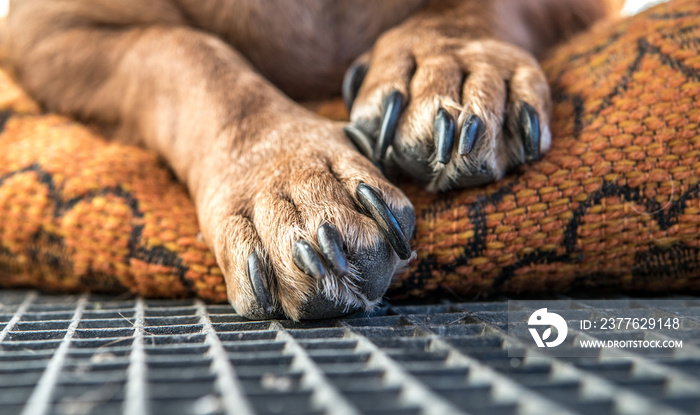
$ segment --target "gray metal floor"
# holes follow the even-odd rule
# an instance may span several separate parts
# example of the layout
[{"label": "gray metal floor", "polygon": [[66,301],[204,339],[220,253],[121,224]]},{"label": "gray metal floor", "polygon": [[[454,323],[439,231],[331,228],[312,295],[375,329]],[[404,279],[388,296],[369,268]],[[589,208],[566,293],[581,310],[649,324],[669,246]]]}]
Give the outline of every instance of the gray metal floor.
[{"label": "gray metal floor", "polygon": [[[1,415],[22,414],[248,414],[422,414],[474,413],[479,414],[548,414],[581,413],[600,415],[611,413],[648,414],[700,413],[700,299],[678,299],[661,308],[647,308],[644,299],[576,300],[576,308],[599,315],[622,308],[636,308],[639,315],[660,316],[687,315],[685,326],[673,334],[684,341],[683,353],[653,359],[642,353],[626,357],[549,358],[541,356],[536,347],[526,346],[526,358],[509,358],[504,346],[508,342],[506,302],[483,302],[420,306],[385,306],[372,316],[353,316],[345,319],[297,323],[286,321],[250,322],[232,312],[231,307],[193,301],[113,300],[97,296],[48,296],[29,291],[0,291],[0,411]],[[593,338],[604,333],[588,331]]]}]

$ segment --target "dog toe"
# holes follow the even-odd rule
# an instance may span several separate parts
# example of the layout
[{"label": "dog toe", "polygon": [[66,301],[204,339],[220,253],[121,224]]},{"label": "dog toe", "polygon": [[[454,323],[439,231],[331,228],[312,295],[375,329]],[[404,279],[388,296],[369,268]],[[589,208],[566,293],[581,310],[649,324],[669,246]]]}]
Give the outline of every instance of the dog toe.
[{"label": "dog toe", "polygon": [[[323,280],[319,280],[319,287],[304,303],[300,305],[297,314],[299,319],[312,319],[336,317],[368,308],[380,301],[390,284],[398,261],[394,246],[385,239],[381,239],[370,245],[346,253],[340,235],[332,224],[324,224],[319,229],[318,244],[325,262],[333,272],[324,274]],[[315,256],[313,261],[320,260],[319,256]],[[341,268],[340,273],[334,268]]]},{"label": "dog toe", "polygon": [[352,65],[346,72],[342,85],[342,94],[345,104],[349,111],[350,111],[366,75],[368,70],[368,66],[366,62],[362,60],[359,60]]},{"label": "dog toe", "polygon": [[305,273],[317,280],[325,279],[328,274],[322,260],[311,244],[302,239],[295,242],[292,251],[293,262]]},{"label": "dog toe", "polygon": [[386,238],[394,249],[399,258],[403,260],[409,259],[411,254],[409,239],[404,234],[397,219],[381,197],[379,195],[377,190],[361,182],[356,189],[356,197],[362,205],[376,221]]},{"label": "dog toe", "polygon": [[459,143],[459,155],[462,157],[466,157],[473,151],[478,139],[484,134],[484,124],[480,117],[474,114],[467,115],[462,125]]},{"label": "dog toe", "polygon": [[345,277],[348,273],[348,265],[346,255],[344,251],[344,245],[340,234],[334,225],[326,222],[319,227],[317,231],[317,240],[323,256],[337,277]]},{"label": "dog toe", "polygon": [[247,273],[254,295],[256,301],[251,308],[250,314],[260,318],[272,318],[279,315],[275,307],[268,289],[266,286],[264,270],[262,262],[257,251],[253,251],[249,256],[247,260]]},{"label": "dog toe", "polygon": [[349,253],[347,257],[349,265],[348,273],[342,278],[330,276],[324,280],[319,289],[310,296],[308,300],[299,306],[298,319],[308,319],[331,318],[362,310],[367,310],[380,301],[390,284],[395,271],[397,257],[391,245],[383,241],[379,241],[372,246]]},{"label": "dog toe", "polygon": [[373,146],[373,142],[369,135],[364,131],[354,125],[351,124],[344,127],[343,130],[352,143],[353,143],[360,153],[368,159],[373,160],[374,149]]},{"label": "dog toe", "polygon": [[377,142],[374,154],[374,159],[380,162],[384,161],[388,148],[394,140],[401,112],[401,108],[404,101],[404,96],[398,91],[393,91],[384,99],[383,112],[381,120],[381,125]]},{"label": "dog toe", "polygon": [[437,150],[436,157],[438,162],[444,165],[450,162],[454,144],[454,135],[455,131],[454,126],[454,119],[448,112],[441,108],[440,107],[434,121],[433,133],[436,143]]},{"label": "dog toe", "polygon": [[534,108],[530,105],[526,103],[522,103],[519,117],[520,121],[520,134],[523,144],[526,162],[529,162],[538,160],[540,156],[540,133],[539,118]]}]

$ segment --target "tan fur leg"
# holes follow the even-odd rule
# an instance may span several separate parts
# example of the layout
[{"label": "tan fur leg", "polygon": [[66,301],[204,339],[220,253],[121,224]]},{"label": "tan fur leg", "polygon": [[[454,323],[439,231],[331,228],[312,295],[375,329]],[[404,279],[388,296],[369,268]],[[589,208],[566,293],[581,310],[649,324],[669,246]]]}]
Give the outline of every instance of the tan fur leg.
[{"label": "tan fur leg", "polygon": [[123,0],[116,8],[110,0],[71,1],[49,0],[23,0],[12,5],[10,18],[10,51],[19,76],[25,86],[49,108],[116,128],[120,137],[128,137],[159,152],[188,187],[196,205],[202,231],[225,274],[229,298],[239,313],[259,319],[285,314],[294,319],[328,317],[357,309],[370,309],[381,299],[397,267],[412,254],[407,244],[415,226],[413,208],[401,191],[389,184],[369,161],[361,157],[347,140],[340,126],[314,115],[289,100],[253,70],[241,55],[217,38],[186,26],[178,11],[166,1]]}]

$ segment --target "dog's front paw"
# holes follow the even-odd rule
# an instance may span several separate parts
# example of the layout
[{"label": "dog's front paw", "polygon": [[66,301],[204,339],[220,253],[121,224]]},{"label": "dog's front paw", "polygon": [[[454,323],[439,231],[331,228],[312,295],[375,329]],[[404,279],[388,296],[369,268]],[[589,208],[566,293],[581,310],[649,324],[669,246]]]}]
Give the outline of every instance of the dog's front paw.
[{"label": "dog's front paw", "polygon": [[549,88],[542,70],[532,55],[510,44],[494,40],[467,40],[426,35],[418,36],[397,29],[383,36],[370,53],[361,57],[347,72],[343,87],[344,98],[351,111],[351,124],[347,129],[347,134],[362,152],[390,173],[397,169],[425,184],[429,190],[444,190],[489,182],[501,178],[508,169],[537,159],[550,148],[551,136],[548,123],[551,106]]},{"label": "dog's front paw", "polygon": [[218,261],[226,277],[228,298],[239,313],[254,319],[288,316],[293,319],[330,318],[358,310],[369,310],[381,300],[395,273],[412,255],[409,243],[415,223],[414,209],[403,193],[388,182],[372,164],[353,149],[339,127],[326,123],[310,127],[289,122],[290,129],[263,133],[268,138],[262,154],[250,154],[228,173],[210,179],[212,184],[200,207]]}]

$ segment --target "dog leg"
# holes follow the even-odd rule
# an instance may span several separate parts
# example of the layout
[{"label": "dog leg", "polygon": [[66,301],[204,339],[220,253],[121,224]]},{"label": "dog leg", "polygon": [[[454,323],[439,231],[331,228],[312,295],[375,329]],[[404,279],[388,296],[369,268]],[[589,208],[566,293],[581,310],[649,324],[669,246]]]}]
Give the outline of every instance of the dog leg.
[{"label": "dog leg", "polygon": [[187,27],[182,16],[166,1],[123,0],[116,9],[110,1],[22,0],[11,5],[9,49],[21,82],[50,109],[116,128],[118,137],[134,137],[135,141],[159,152],[187,186],[195,202],[202,231],[225,275],[229,299],[238,312],[254,319],[286,315],[294,319],[330,317],[359,309],[370,309],[382,298],[396,269],[412,255],[408,244],[415,220],[412,206],[402,192],[385,180],[375,166],[356,151],[339,126],[297,106],[255,72],[241,55],[217,38]]},{"label": "dog leg", "polygon": [[381,163],[390,174],[400,171],[422,182],[430,190],[441,190],[479,184],[499,179],[510,169],[538,159],[551,145],[549,122],[551,107],[549,88],[545,77],[533,53],[539,53],[559,40],[584,28],[611,9],[606,0],[541,0],[447,1],[432,1],[424,10],[380,37],[371,51],[360,57],[347,73],[343,90],[346,102],[351,108],[352,136],[360,149],[377,163]]}]

